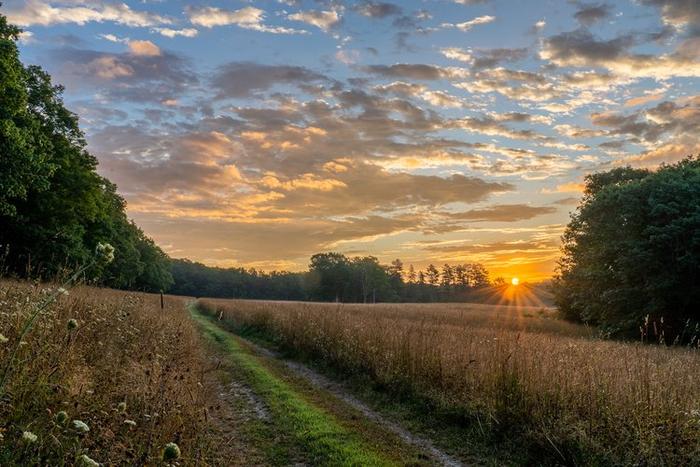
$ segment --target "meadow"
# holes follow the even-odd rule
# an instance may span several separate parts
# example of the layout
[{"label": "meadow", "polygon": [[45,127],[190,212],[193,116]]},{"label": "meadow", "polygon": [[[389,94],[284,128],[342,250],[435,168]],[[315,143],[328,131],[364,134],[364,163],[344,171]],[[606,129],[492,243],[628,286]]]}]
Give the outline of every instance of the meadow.
[{"label": "meadow", "polygon": [[700,462],[700,386],[696,383],[700,368],[700,356],[697,347],[667,347],[634,342],[611,341],[600,338],[593,329],[559,320],[554,310],[542,307],[457,304],[392,304],[358,305],[199,299],[198,308],[231,324],[240,334],[260,336],[292,356],[331,370],[349,379],[360,378],[397,400],[419,401],[426,414],[436,415],[446,424],[462,428],[481,443],[509,450],[514,463],[610,465],[694,465]]},{"label": "meadow", "polygon": [[[50,301],[18,346],[22,329],[28,317],[56,291],[56,286],[2,280],[0,288],[0,371],[7,375],[0,399],[0,465],[156,465],[169,458],[191,466],[211,463],[217,437],[208,429],[207,408],[215,399],[215,387],[207,378],[207,360],[196,329],[185,310],[185,298],[167,297],[161,311],[159,296],[80,286],[59,294],[54,302]],[[16,347],[17,355],[10,366],[10,356]]]}]

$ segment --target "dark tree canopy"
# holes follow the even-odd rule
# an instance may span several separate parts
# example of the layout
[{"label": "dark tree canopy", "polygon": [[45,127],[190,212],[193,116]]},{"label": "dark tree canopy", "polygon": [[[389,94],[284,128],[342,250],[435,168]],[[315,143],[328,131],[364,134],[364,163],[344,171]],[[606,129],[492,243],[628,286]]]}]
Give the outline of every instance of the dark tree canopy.
[{"label": "dark tree canopy", "polygon": [[570,319],[601,326],[615,336],[638,336],[647,315],[650,322],[656,322],[658,333],[664,332],[666,341],[691,338],[695,324],[700,320],[700,227],[700,159],[692,157],[672,165],[663,165],[656,171],[628,168],[618,168],[586,177],[586,186],[582,202],[572,217],[563,237],[562,257],[558,276],[555,281],[556,302],[564,316]]},{"label": "dark tree canopy", "polygon": [[0,246],[3,252],[3,268],[17,275],[51,278],[65,270],[70,270],[89,261],[97,242],[111,243],[116,249],[115,261],[103,271],[98,271],[101,283],[114,287],[154,291],[167,289],[172,283],[167,256],[126,217],[124,200],[117,194],[115,186],[96,172],[97,160],[86,151],[84,137],[79,127],[77,116],[64,107],[61,87],[53,84],[50,76],[38,66],[22,66],[16,44],[19,30],[6,22],[6,18],[0,14],[0,227]]}]

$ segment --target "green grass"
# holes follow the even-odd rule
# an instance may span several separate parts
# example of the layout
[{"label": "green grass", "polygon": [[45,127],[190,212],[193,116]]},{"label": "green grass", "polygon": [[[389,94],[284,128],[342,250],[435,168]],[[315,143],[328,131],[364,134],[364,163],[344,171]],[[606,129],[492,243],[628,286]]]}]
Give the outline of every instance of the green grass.
[{"label": "green grass", "polygon": [[[242,376],[256,394],[264,400],[273,418],[273,423],[284,433],[292,437],[308,456],[307,462],[315,465],[374,466],[396,465],[410,463],[420,463],[415,451],[410,449],[391,453],[384,452],[366,438],[366,433],[357,429],[357,416],[349,416],[350,422],[341,419],[332,411],[324,408],[317,396],[308,394],[304,388],[300,388],[278,374],[263,363],[261,358],[250,353],[234,335],[222,329],[211,319],[197,312],[194,307],[190,307],[191,315],[199,325],[204,336],[212,342],[222,354],[234,361],[236,367],[242,371]],[[283,453],[268,452],[280,464],[283,460]],[[265,436],[265,429],[258,432],[259,437]],[[274,450],[274,445],[267,448]]]}]

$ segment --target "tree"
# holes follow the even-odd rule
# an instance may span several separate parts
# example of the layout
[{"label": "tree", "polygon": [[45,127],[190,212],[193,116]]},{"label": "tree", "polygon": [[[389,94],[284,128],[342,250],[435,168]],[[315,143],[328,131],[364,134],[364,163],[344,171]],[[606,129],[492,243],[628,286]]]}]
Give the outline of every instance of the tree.
[{"label": "tree", "polygon": [[675,164],[662,166],[654,172],[642,169],[618,168],[586,177],[584,196],[563,235],[562,255],[554,285],[556,303],[564,316],[573,320],[599,325],[613,335],[635,336],[646,317],[661,324],[661,318],[666,339],[681,338],[687,324],[700,322],[700,313],[696,304],[700,302],[700,159],[691,157]]},{"label": "tree", "polygon": [[30,109],[31,104],[28,89],[28,72],[19,60],[19,54],[16,44],[20,30],[14,26],[8,25],[5,17],[0,14],[0,216],[15,216],[17,212],[15,203],[26,198],[30,190],[46,190],[48,186],[48,178],[52,174],[54,167],[49,161],[51,144],[41,128],[40,121]]},{"label": "tree", "polygon": [[472,288],[478,288],[487,287],[490,285],[489,274],[486,268],[482,264],[478,263],[474,263],[472,264],[466,265],[467,271],[467,275],[469,283]]},{"label": "tree", "polygon": [[430,263],[426,270],[426,279],[428,284],[435,287],[437,286],[439,282],[440,274],[436,267]]},{"label": "tree", "polygon": [[417,277],[415,269],[413,265],[411,264],[408,271],[407,278],[409,284],[415,284],[417,279]]},{"label": "tree", "polygon": [[120,288],[135,288],[154,291],[167,289],[172,281],[166,256],[141,230],[128,220],[125,211],[126,204],[116,191],[116,187],[96,172],[97,161],[86,149],[85,139],[79,127],[78,118],[64,106],[62,98],[63,87],[53,84],[49,75],[38,66],[24,67],[20,62],[15,42],[20,31],[8,25],[4,16],[0,16],[0,149],[0,243],[6,250],[5,267],[16,275],[49,278],[88,262],[98,242],[109,242],[116,248],[115,260],[102,270],[96,270],[103,284]]},{"label": "tree", "polygon": [[312,256],[310,261],[309,274],[315,277],[309,282],[317,284],[314,289],[310,291],[310,295],[315,299],[329,301],[345,301],[345,297],[351,277],[350,264],[348,258],[339,253],[320,253]]}]

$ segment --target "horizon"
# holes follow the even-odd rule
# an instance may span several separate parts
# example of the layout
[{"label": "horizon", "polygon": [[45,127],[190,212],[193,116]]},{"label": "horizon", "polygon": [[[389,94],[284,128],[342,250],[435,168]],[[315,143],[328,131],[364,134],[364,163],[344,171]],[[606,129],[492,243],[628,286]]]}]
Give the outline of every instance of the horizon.
[{"label": "horizon", "polygon": [[580,197],[584,175],[622,165],[651,168],[700,152],[700,138],[694,134],[700,124],[700,9],[681,1],[541,2],[524,6],[497,0],[465,0],[422,2],[311,2],[301,1],[121,3],[29,0],[3,2],[0,12],[24,29],[20,44],[23,61],[43,66],[65,90],[65,105],[79,116],[90,150],[99,160],[98,171],[115,183],[128,204],[128,215],[172,257],[183,257],[213,266],[305,270],[310,255],[324,251],[376,256],[385,264],[397,258],[422,270],[428,264],[480,262],[496,277],[517,278],[523,283],[550,279],[559,252],[559,237]]}]

